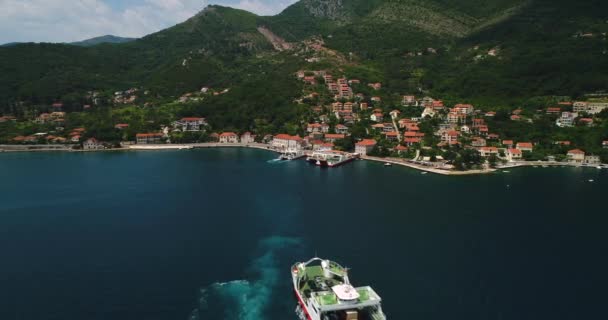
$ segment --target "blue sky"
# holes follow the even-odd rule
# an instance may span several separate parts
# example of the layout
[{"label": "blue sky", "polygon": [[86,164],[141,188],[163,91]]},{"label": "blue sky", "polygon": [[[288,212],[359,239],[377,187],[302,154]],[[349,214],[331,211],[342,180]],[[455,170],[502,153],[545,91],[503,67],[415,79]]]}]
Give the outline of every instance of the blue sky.
[{"label": "blue sky", "polygon": [[204,8],[207,4],[217,4],[239,8],[254,12],[261,15],[274,15],[298,0],[0,0],[0,43],[17,42],[68,42],[81,40],[97,36],[109,34],[128,37],[140,37],[174,25],[186,20]]}]

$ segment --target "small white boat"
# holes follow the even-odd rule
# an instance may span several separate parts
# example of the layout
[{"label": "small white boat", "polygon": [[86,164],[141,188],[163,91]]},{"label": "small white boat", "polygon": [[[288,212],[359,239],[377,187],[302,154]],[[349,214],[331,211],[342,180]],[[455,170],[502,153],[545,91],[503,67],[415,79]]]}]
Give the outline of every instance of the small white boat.
[{"label": "small white boat", "polygon": [[385,167],[391,167],[392,165],[392,164],[387,162],[387,163],[384,164]]},{"label": "small white boat", "polygon": [[597,169],[602,169],[602,167],[600,166],[598,166]]},{"label": "small white boat", "polygon": [[510,173],[510,171],[508,170],[504,170],[501,172],[506,173]]},{"label": "small white boat", "polygon": [[588,182],[594,182],[594,180],[593,179],[589,179]]},{"label": "small white boat", "polygon": [[429,173],[425,171],[424,171],[420,173],[424,175],[427,174]]}]

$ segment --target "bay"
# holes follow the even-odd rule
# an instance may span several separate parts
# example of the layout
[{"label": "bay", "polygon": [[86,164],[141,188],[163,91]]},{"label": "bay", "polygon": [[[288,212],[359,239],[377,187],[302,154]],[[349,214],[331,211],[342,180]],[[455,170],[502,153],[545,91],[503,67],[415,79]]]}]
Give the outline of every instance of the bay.
[{"label": "bay", "polygon": [[301,161],[276,163],[274,154],[259,150],[237,149],[154,152],[56,153],[0,154],[0,319],[251,319],[295,319],[295,303],[290,282],[289,265],[316,255],[341,262],[351,268],[351,279],[355,285],[372,285],[381,296],[388,319],[557,319],[606,318],[605,297],[608,244],[606,198],[608,172],[595,169],[565,168],[524,168],[484,176],[454,177],[423,175],[414,170],[361,161],[325,171]]}]

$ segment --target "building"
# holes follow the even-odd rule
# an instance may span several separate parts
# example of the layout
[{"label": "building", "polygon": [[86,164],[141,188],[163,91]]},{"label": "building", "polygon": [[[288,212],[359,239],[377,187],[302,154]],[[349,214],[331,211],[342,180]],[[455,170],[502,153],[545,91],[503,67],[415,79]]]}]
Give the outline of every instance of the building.
[{"label": "building", "polygon": [[593,115],[601,113],[604,109],[608,108],[608,103],[604,102],[575,102],[573,105],[573,111],[576,112],[591,114]]},{"label": "building", "polygon": [[129,127],[129,124],[120,123],[122,124],[117,124],[115,125],[115,129],[122,130],[123,130]]},{"label": "building", "polygon": [[503,140],[502,143],[502,145],[508,148],[512,148],[514,145],[514,141],[512,140]]},{"label": "building", "polygon": [[160,143],[163,136],[161,133],[141,133],[136,135],[136,138],[137,144],[153,144]]},{"label": "building", "polygon": [[335,127],[335,129],[336,133],[341,134],[348,134],[349,130],[347,126],[341,124],[337,124]]},{"label": "building", "polygon": [[105,149],[104,145],[101,142],[94,138],[90,138],[83,142],[83,149],[86,150],[96,150]]},{"label": "building", "polygon": [[563,112],[561,116],[561,117],[556,120],[556,125],[560,127],[570,127],[574,126],[575,122],[575,118],[576,119],[578,115],[577,113],[567,112]]},{"label": "building", "polygon": [[523,152],[521,150],[517,149],[509,148],[508,150],[507,148],[506,156],[509,161],[514,161],[521,160],[523,156]]},{"label": "building", "polygon": [[195,117],[188,117],[180,119],[173,124],[174,128],[181,130],[183,132],[191,131],[194,132],[200,131],[202,130],[208,125],[205,118]]},{"label": "building", "polygon": [[474,111],[474,107],[472,105],[468,104],[459,104],[455,105],[452,111],[458,113],[467,115],[471,115]]},{"label": "building", "polygon": [[443,142],[445,142],[449,144],[454,144],[458,142],[459,132],[454,130],[450,130],[442,133],[441,140]]},{"label": "building", "polygon": [[371,139],[365,139],[355,144],[355,152],[361,155],[366,155],[372,151],[376,145],[377,143],[375,140]]},{"label": "building", "polygon": [[549,114],[553,114],[557,115],[561,113],[561,108],[557,107],[549,107],[548,109],[547,107],[546,113]]},{"label": "building", "polygon": [[384,133],[387,140],[392,141],[398,141],[399,137],[399,135],[398,133],[393,131],[394,132],[386,132]]},{"label": "building", "polygon": [[573,163],[583,163],[585,160],[585,152],[579,149],[576,149],[568,151],[567,155],[568,159],[568,162]]},{"label": "building", "polygon": [[233,132],[224,132],[219,135],[219,142],[222,143],[237,143],[239,142],[239,138],[237,134]]},{"label": "building", "polygon": [[389,113],[392,119],[397,119],[401,113],[399,110],[394,110]]},{"label": "building", "polygon": [[417,105],[416,97],[412,95],[405,95],[407,96],[403,96],[402,101],[402,105],[407,106]]},{"label": "building", "polygon": [[345,137],[345,135],[343,134],[328,134],[330,133],[326,134],[325,135],[324,137],[326,141],[330,142],[334,142],[338,140],[344,139]]},{"label": "building", "polygon": [[293,136],[286,134],[277,134],[273,139],[271,145],[275,149],[281,151],[288,151],[286,150],[294,151],[298,151],[302,150],[304,146],[304,142],[302,138],[298,136]]},{"label": "building", "polygon": [[603,141],[602,144],[603,148],[608,148],[608,139],[607,141]]},{"label": "building", "polygon": [[528,142],[521,142],[516,144],[516,149],[523,151],[521,152],[532,152],[533,150],[533,144]]},{"label": "building", "polygon": [[498,155],[498,149],[495,147],[482,147],[477,150],[479,151],[481,156],[484,157],[488,157],[494,155]]},{"label": "building", "polygon": [[251,132],[246,132],[242,134],[240,138],[241,143],[247,144],[256,142],[255,141],[255,135],[251,134]]},{"label": "building", "polygon": [[471,145],[474,147],[486,147],[487,143],[485,139],[478,137],[472,139]]},{"label": "building", "polygon": [[320,132],[321,133],[325,133],[329,132],[329,125],[327,124],[312,123],[307,125],[307,132],[310,133]]},{"label": "building", "polygon": [[370,117],[371,120],[377,122],[382,122],[383,120],[383,115],[381,113],[375,112],[377,113],[373,113]]},{"label": "building", "polygon": [[599,156],[591,155],[587,156],[585,156],[585,158],[584,163],[590,165],[597,165],[601,164],[601,160]]}]

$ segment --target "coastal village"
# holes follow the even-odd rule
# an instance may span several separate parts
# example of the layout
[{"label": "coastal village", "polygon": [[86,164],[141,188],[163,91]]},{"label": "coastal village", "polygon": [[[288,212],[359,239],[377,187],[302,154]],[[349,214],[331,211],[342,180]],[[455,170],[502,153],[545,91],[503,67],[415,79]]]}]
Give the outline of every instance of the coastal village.
[{"label": "coastal village", "polygon": [[[234,145],[259,147],[290,155],[288,159],[321,154],[334,155],[342,153],[351,155],[345,159],[361,158],[411,166],[425,170],[462,171],[482,171],[501,167],[536,164],[601,166],[602,159],[599,155],[588,152],[567,139],[551,141],[551,154],[543,153],[540,157],[535,152],[546,141],[520,140],[516,137],[496,132],[496,119],[500,117],[507,121],[530,123],[550,121],[554,127],[561,128],[592,127],[605,120],[597,117],[608,109],[608,100],[569,101],[565,99],[547,107],[540,108],[532,114],[521,109],[514,109],[509,112],[480,109],[471,104],[461,103],[446,105],[442,99],[411,94],[403,94],[398,105],[384,103],[381,94],[383,84],[378,82],[368,83],[362,80],[333,75],[325,71],[300,70],[294,75],[303,85],[303,96],[296,102],[308,107],[308,120],[294,135],[283,132],[261,134],[250,131],[216,131],[205,117],[193,116],[180,118],[170,123],[160,125],[157,129],[138,132],[130,139],[120,133],[130,129],[130,122],[118,122],[113,125],[117,135],[124,137],[118,142],[103,141],[88,132],[86,127],[71,127],[66,122],[67,114],[61,102],[53,103],[47,112],[42,112],[29,119],[18,119],[11,115],[0,116],[0,124],[10,122],[25,122],[52,130],[12,137],[0,150],[38,150],[59,149],[93,151],[115,149],[159,149],[185,146]],[[185,104],[202,100],[207,95],[217,96],[228,93],[230,89],[213,89],[204,86],[199,92],[185,93],[175,103]],[[115,93],[111,100],[114,105],[126,105],[134,103],[140,93],[147,96],[148,92],[135,88]],[[177,134],[202,134],[205,138],[190,144],[174,141]],[[81,112],[85,113],[99,103],[98,93],[89,93],[91,105],[83,105]],[[608,150],[608,135],[599,146]],[[367,95],[359,91],[372,92]]]}]

